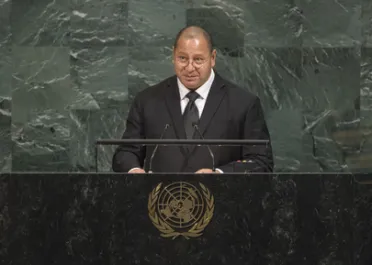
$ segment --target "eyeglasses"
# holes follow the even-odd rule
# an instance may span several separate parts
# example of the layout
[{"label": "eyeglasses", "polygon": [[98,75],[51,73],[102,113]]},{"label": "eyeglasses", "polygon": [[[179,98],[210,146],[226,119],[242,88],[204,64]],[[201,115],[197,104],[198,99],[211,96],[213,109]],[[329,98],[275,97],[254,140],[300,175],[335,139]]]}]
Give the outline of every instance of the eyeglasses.
[{"label": "eyeglasses", "polygon": [[[199,68],[203,66],[207,61],[207,59],[199,58],[194,59],[196,60],[191,60],[191,64],[196,68]],[[179,56],[177,57],[176,58],[176,62],[180,65],[184,67],[186,67],[190,64],[190,60],[183,56]]]}]

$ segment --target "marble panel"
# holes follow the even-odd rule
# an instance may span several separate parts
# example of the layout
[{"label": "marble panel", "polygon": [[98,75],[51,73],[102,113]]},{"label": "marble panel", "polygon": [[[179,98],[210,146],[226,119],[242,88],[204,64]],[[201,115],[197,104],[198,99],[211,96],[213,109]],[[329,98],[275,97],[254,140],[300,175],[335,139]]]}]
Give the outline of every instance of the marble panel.
[{"label": "marble panel", "polygon": [[351,47],[360,45],[362,41],[362,24],[361,20],[362,8],[362,0],[347,0],[327,1],[305,0],[294,0],[295,3],[301,15],[302,26],[301,33],[301,37],[303,40],[303,46],[308,47]]},{"label": "marble panel", "polygon": [[68,45],[69,39],[70,12],[69,1],[61,0],[40,0],[36,1],[30,0],[12,0],[11,16],[10,17],[11,24],[12,42],[14,45],[27,46],[56,46],[56,47]]},{"label": "marble panel", "polygon": [[73,46],[84,47],[91,47],[96,46],[100,47],[107,46],[126,46],[128,42],[127,34],[128,30],[128,1],[126,0],[103,1],[97,0],[93,1],[87,0],[70,0],[71,18],[71,27],[70,25],[71,43]]},{"label": "marble panel", "polygon": [[68,171],[70,167],[69,164],[69,152],[68,147],[70,139],[70,131],[67,107],[75,101],[77,94],[72,88],[70,76],[69,51],[65,48],[43,47],[29,47],[15,46],[13,49],[13,55],[14,63],[12,75],[12,127],[13,155],[12,170],[17,171]]}]

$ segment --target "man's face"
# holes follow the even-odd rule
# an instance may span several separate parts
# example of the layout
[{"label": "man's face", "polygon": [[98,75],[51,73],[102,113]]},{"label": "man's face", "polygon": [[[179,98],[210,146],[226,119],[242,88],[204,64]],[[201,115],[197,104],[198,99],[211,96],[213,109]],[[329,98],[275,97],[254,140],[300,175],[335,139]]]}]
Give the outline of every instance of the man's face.
[{"label": "man's face", "polygon": [[185,39],[181,37],[181,38],[178,42],[176,49],[173,50],[173,59],[175,71],[177,76],[185,87],[189,89],[197,89],[207,81],[210,75],[212,69],[215,65],[216,51],[210,52],[207,41],[203,37],[190,39]]}]

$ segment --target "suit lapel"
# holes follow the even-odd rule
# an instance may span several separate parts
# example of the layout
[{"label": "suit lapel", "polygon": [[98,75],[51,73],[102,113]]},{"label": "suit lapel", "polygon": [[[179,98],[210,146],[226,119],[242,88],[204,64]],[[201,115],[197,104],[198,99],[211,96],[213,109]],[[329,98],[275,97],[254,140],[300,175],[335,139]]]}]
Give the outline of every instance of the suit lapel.
[{"label": "suit lapel", "polygon": [[[176,75],[173,77],[169,79],[167,86],[168,84],[167,90],[165,94],[165,101],[172,120],[176,135],[178,139],[186,139],[186,135],[184,127],[183,119],[181,111],[181,106],[179,90],[178,88]],[[180,146],[182,152],[185,154],[186,152],[185,146]]]},{"label": "suit lapel", "polygon": [[214,115],[218,109],[223,98],[226,92],[226,89],[223,89],[224,85],[223,79],[216,73],[215,78],[212,85],[205,104],[204,109],[199,122],[199,127],[202,134],[204,135],[205,132]]},{"label": "suit lapel", "polygon": [[[219,107],[224,96],[226,92],[226,89],[223,89],[224,85],[223,79],[216,73],[215,74],[215,78],[213,82],[209,93],[198,125],[200,132],[203,136],[204,137],[206,131],[210,123]],[[197,146],[192,146],[194,147],[190,148],[189,156],[193,153],[196,147]],[[199,133],[195,133],[193,138],[200,139]]]},{"label": "suit lapel", "polygon": [[[173,125],[175,129],[176,135],[178,139],[186,139],[186,135],[184,127],[183,119],[181,111],[181,107],[180,96],[177,81],[177,77],[175,76],[170,78],[167,84],[167,90],[165,94],[165,101],[169,112],[172,119]],[[201,133],[204,136],[209,124],[213,118],[220,105],[223,98],[226,92],[226,89],[223,89],[224,85],[223,79],[215,72],[215,78],[212,85],[209,93],[198,125]],[[182,152],[188,157],[192,154],[196,146],[192,148],[187,148],[187,146],[180,146]],[[199,139],[198,133],[195,133],[194,136]]]}]

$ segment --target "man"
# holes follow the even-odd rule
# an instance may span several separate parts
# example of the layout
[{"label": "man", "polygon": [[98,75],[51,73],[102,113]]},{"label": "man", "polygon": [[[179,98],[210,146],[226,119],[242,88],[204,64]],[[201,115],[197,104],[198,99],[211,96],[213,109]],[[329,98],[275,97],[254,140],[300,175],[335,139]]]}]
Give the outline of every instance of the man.
[{"label": "man", "polygon": [[[173,50],[173,62],[176,75],[138,93],[129,112],[123,139],[159,139],[162,134],[164,139],[184,139],[201,138],[199,132],[206,139],[237,139],[270,140],[270,136],[265,121],[259,98],[247,91],[239,88],[235,85],[225,80],[213,70],[216,62],[216,51],[212,46],[211,38],[201,27],[189,26],[180,31],[176,38]],[[212,171],[212,159],[206,146],[159,146],[153,161],[152,172],[185,172],[208,173],[241,172],[271,172],[273,168],[273,159],[271,145],[262,145],[238,147],[223,147],[211,146],[215,159],[216,171]],[[137,145],[122,145],[117,148],[113,157],[112,167],[115,172],[146,173],[149,169],[150,159],[154,146],[145,147]]]}]

